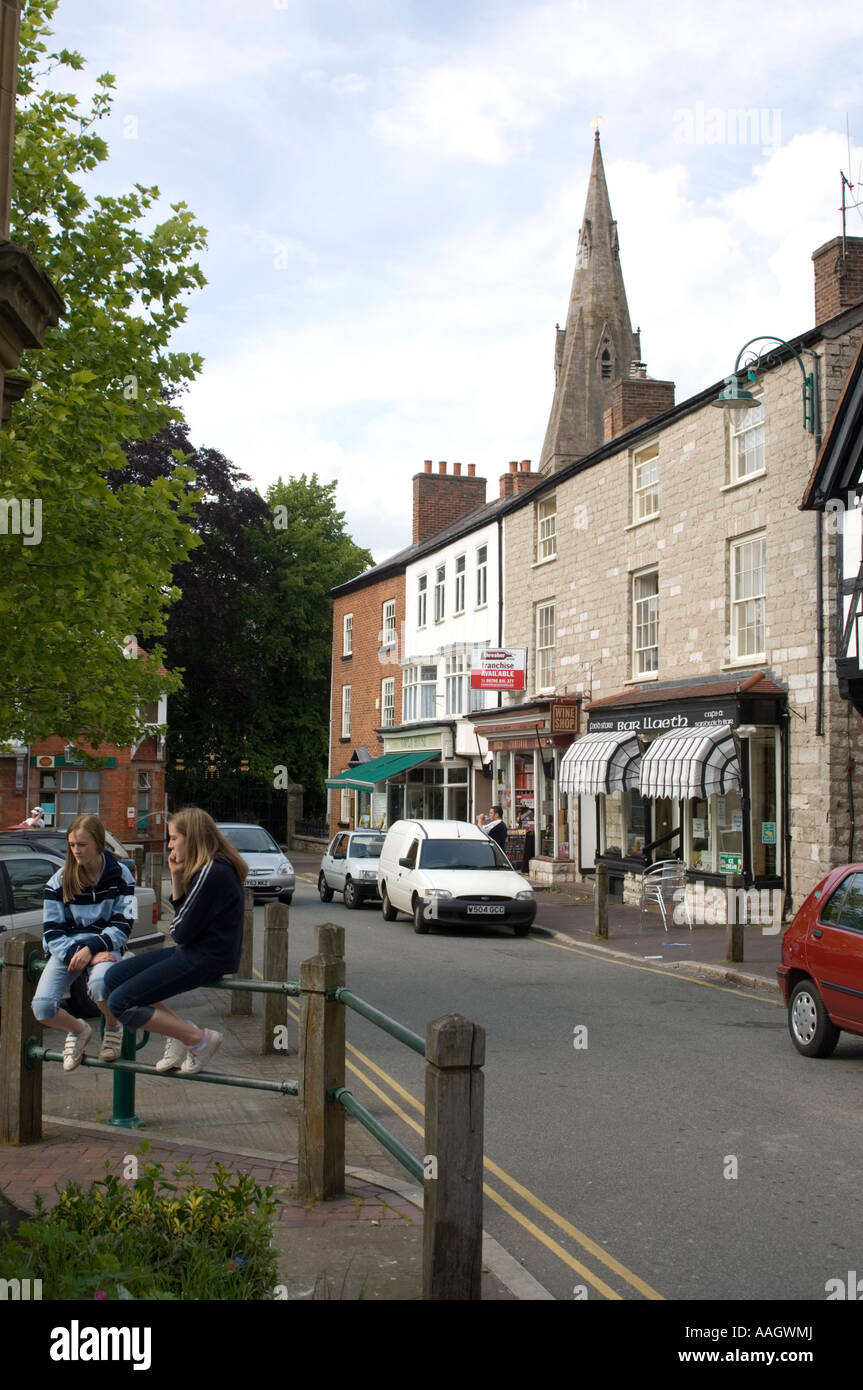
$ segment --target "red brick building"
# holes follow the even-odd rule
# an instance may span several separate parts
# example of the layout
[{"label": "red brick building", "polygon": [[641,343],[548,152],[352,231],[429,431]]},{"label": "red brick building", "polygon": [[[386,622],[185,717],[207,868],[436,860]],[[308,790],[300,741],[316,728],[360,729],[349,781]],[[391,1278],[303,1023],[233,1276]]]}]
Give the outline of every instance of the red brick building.
[{"label": "red brick building", "polygon": [[[128,846],[142,845],[145,851],[160,851],[164,834],[165,786],[164,739],[148,738],[134,748],[119,748],[111,744],[100,744],[97,750],[99,764],[93,767],[79,760],[73,745],[56,735],[30,745],[6,745],[0,748],[0,829],[21,823],[33,807],[41,805],[46,815],[46,824],[65,829],[78,814],[97,813],[114,835]],[[160,709],[158,722],[164,722],[164,715]]]}]

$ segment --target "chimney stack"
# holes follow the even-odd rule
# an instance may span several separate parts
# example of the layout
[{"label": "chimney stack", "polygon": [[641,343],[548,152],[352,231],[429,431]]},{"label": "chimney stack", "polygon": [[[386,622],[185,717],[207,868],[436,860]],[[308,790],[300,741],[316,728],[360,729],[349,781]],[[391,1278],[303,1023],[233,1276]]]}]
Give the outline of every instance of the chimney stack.
[{"label": "chimney stack", "polygon": [[838,236],[820,247],[812,254],[815,280],[815,324],[821,324],[863,298],[863,237],[846,236],[844,240]]},{"label": "chimney stack", "polygon": [[531,460],[524,460],[520,461],[510,461],[508,465],[508,472],[500,475],[500,499],[504,499],[519,493],[526,492],[536,485],[541,479],[539,474],[531,472]]},{"label": "chimney stack", "polygon": [[438,474],[433,474],[431,461],[424,461],[424,472],[413,475],[413,543],[417,544],[476,508],[484,505],[486,500],[486,480],[475,476],[475,464],[467,464],[467,476],[463,475],[461,463],[454,463],[450,475],[445,461],[438,463]]}]

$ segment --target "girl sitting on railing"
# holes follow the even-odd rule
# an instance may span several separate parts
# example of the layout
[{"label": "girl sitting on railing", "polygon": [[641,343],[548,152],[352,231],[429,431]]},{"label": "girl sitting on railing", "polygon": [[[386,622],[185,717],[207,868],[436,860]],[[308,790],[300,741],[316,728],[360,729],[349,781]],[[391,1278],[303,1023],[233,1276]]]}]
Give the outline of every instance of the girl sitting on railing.
[{"label": "girl sitting on railing", "polygon": [[245,862],[225,838],[209,815],[199,808],[185,808],[169,819],[168,862],[172,883],[172,905],[176,915],[170,932],[177,946],[151,951],[111,966],[108,972],[109,1007],[128,1029],[143,1028],[168,1038],[156,1071],[165,1072],[178,1068],[185,1074],[201,1072],[222,1043],[222,1033],[183,1020],[166,1007],[164,1000],[214,981],[238,969],[243,939]]}]

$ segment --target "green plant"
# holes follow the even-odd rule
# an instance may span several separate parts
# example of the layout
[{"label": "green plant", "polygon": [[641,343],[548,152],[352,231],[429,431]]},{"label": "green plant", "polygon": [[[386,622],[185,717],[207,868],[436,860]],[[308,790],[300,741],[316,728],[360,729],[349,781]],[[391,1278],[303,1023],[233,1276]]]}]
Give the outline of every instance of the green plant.
[{"label": "green plant", "polygon": [[[232,1173],[220,1163],[208,1188],[199,1184],[183,1187],[166,1179],[162,1163],[149,1163],[133,1184],[108,1173],[85,1190],[73,1182],[59,1192],[59,1203],[47,1212],[37,1196],[37,1220],[20,1225],[14,1241],[0,1242],[0,1277],[34,1276],[43,1280],[43,1298],[60,1300],[94,1297],[149,1299],[238,1300],[271,1298],[277,1275],[277,1256],[271,1240],[276,1205],[273,1187],[262,1187],[246,1173]],[[194,1178],[194,1173],[183,1164],[172,1176]],[[145,1139],[138,1153],[143,1155],[148,1147]]]}]

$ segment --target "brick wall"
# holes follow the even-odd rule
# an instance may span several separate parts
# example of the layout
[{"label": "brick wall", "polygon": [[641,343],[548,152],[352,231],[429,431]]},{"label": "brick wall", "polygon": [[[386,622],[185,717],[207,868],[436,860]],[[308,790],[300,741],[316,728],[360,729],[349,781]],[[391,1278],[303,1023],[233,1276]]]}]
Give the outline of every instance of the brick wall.
[{"label": "brick wall", "polygon": [[484,506],[486,499],[486,480],[475,476],[475,464],[467,464],[467,475],[461,473],[461,463],[453,463],[453,473],[448,475],[446,461],[439,463],[436,475],[432,470],[432,462],[426,459],[423,473],[413,475],[413,544],[418,543],[477,507]]},{"label": "brick wall", "polygon": [[[156,759],[156,741],[151,739],[144,742],[133,757],[129,748],[119,748],[110,744],[102,744],[95,750],[99,757],[116,759],[116,766],[96,769],[99,773],[99,815],[110,831],[121,841],[129,845],[143,844],[146,849],[159,850],[163,839],[164,781],[164,762]],[[22,822],[31,809],[43,800],[41,776],[38,767],[29,767],[29,798],[26,790],[28,769],[25,763],[25,790],[15,791],[15,759],[0,757],[0,828]],[[138,772],[147,772],[150,778],[149,813],[146,830],[137,828],[137,817],[130,824],[126,809],[138,806]],[[30,750],[31,755],[63,755],[67,740],[57,736],[32,744]],[[59,808],[60,775],[63,770],[80,773],[86,769],[81,766],[54,769],[56,803]]]},{"label": "brick wall", "polygon": [[[335,597],[333,609],[333,680],[331,715],[331,775],[335,775],[347,766],[354,749],[365,746],[373,759],[383,754],[383,738],[378,732],[382,722],[382,681],[388,678],[395,679],[395,724],[401,723],[402,672],[398,663],[403,654],[405,581],[403,573]],[[396,641],[394,646],[382,649],[383,604],[393,598],[396,604]],[[351,717],[349,738],[342,742],[342,690],[347,684],[351,686]],[[352,656],[343,656],[344,616],[352,614]],[[329,796],[330,821],[333,829],[340,816],[340,792],[331,792]]]},{"label": "brick wall", "polygon": [[612,392],[612,403],[604,416],[604,440],[612,439],[643,422],[648,421],[672,408],[675,402],[675,386],[674,382],[635,377],[617,381]]},{"label": "brick wall", "polygon": [[845,238],[845,253],[844,257],[842,237],[836,237],[813,252],[812,259],[814,264],[815,322],[821,324],[863,298],[863,237],[849,237]]}]

